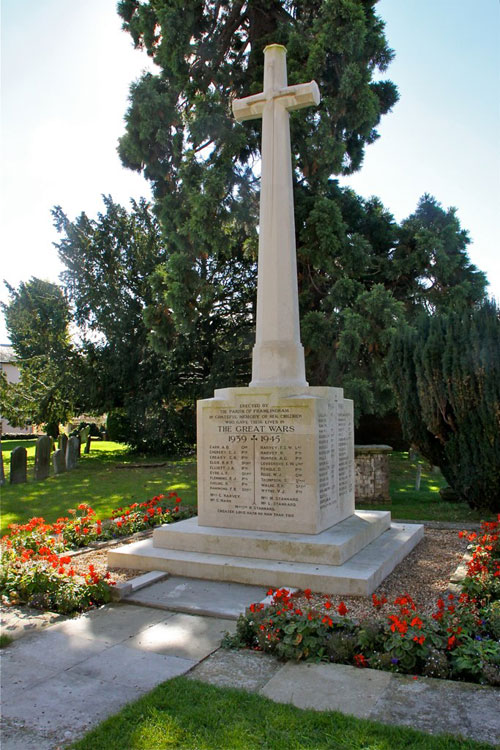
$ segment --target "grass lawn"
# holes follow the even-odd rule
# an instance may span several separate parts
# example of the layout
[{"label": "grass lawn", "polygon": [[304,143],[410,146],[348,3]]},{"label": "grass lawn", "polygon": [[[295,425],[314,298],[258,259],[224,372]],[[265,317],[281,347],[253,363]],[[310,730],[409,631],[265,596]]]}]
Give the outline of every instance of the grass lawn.
[{"label": "grass lawn", "polygon": [[[10,452],[20,444],[28,450],[28,483],[12,486],[8,483],[1,488],[2,515],[0,533],[5,533],[8,523],[25,522],[32,516],[42,516],[48,521],[55,521],[57,517],[66,515],[68,508],[73,508],[83,502],[90,504],[101,518],[107,518],[114,508],[136,501],[147,500],[158,494],[176,491],[186,504],[196,505],[196,462],[194,457],[168,461],[166,457],[137,457],[123,444],[101,441],[93,441],[90,455],[83,454],[77,468],[70,472],[35,482],[33,476],[35,440],[21,441],[8,440],[1,442],[5,469],[8,478]],[[440,472],[434,473],[422,461],[421,490],[415,491],[416,461],[410,461],[407,453],[395,452],[391,457],[391,490],[392,504],[364,505],[359,508],[391,511],[394,518],[413,520],[439,520],[463,522],[482,520],[486,514],[472,510],[464,503],[442,502],[438,489],[445,484]],[[153,468],[138,468],[118,469],[117,465],[158,463],[167,462],[165,466]]]},{"label": "grass lawn", "polygon": [[[23,522],[34,516],[42,516],[48,521],[55,521],[57,517],[66,515],[68,508],[74,508],[81,502],[89,503],[101,518],[108,517],[114,508],[136,501],[147,500],[158,494],[176,491],[185,504],[196,504],[196,463],[193,458],[169,461],[164,457],[137,457],[123,444],[93,440],[90,455],[82,455],[76,469],[41,481],[34,481],[33,476],[35,441],[20,441],[11,440],[1,442],[5,469],[8,476],[11,450],[21,444],[28,449],[28,483],[13,485],[8,483],[1,488],[2,515],[0,532],[5,533],[8,523]],[[167,461],[164,467],[118,469],[116,465],[144,464]]]},{"label": "grass lawn", "polygon": [[411,729],[387,726],[376,722],[357,719],[335,712],[318,712],[275,703],[258,695],[237,690],[217,687],[179,677],[159,686],[150,693],[105,721],[72,746],[75,750],[194,750],[437,750],[486,750],[492,748],[489,744],[455,739],[450,736],[432,736]]},{"label": "grass lawn", "polygon": [[[470,509],[466,503],[454,503],[442,501],[438,490],[448,484],[438,469],[432,470],[424,460],[410,460],[407,452],[394,452],[390,457],[390,492],[392,503],[384,504],[356,505],[361,509],[374,510],[387,510],[391,511],[393,518],[408,520],[423,520],[459,522],[489,520],[493,519],[493,515]],[[420,490],[415,490],[415,482],[417,471],[417,463],[421,464],[421,477]]]}]

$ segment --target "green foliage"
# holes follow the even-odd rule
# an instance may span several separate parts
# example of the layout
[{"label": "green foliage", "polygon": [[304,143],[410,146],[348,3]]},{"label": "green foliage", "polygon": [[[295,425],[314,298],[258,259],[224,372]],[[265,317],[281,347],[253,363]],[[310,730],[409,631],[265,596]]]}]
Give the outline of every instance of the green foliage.
[{"label": "green foliage", "polygon": [[[287,45],[289,83],[315,77],[323,94],[320,107],[291,115],[292,143],[297,193],[298,237],[318,232],[328,248],[327,256],[315,238],[313,246],[298,239],[299,256],[324,256],[325,270],[334,265],[333,255],[339,243],[330,233],[342,220],[330,193],[337,188],[329,182],[330,175],[355,171],[361,164],[365,145],[375,140],[377,123],[398,99],[393,83],[372,81],[374,70],[385,70],[392,56],[371,1],[339,0],[307,6],[274,1],[246,6],[236,2],[214,8],[196,2],[187,9],[164,1],[153,3],[119,2],[118,10],[136,45],[144,47],[161,69],[157,75],[148,73],[131,87],[131,104],[126,116],[127,129],[119,148],[124,165],[142,172],[152,183],[156,209],[169,255],[153,275],[154,303],[145,311],[154,348],[168,358],[170,371],[176,371],[184,393],[193,398],[210,395],[212,387],[248,383],[254,323],[258,197],[258,183],[253,168],[259,156],[260,123],[254,120],[238,126],[231,114],[230,100],[262,89],[263,49],[270,41]],[[326,353],[326,365],[308,359],[311,382],[319,382],[334,348],[330,317],[321,312],[313,278],[299,269],[302,313],[312,313],[304,323],[306,347],[314,330],[318,344],[313,351]],[[380,402],[367,385],[366,409]],[[354,373],[351,390],[362,390]],[[360,300],[361,316],[370,301]],[[331,378],[339,385],[336,370]],[[349,230],[342,225],[344,239]]]},{"label": "green foliage", "polygon": [[496,684],[500,676],[500,643],[492,637],[490,619],[495,617],[491,606],[484,604],[488,597],[486,588],[476,599],[463,592],[457,599],[452,593],[446,599],[438,598],[436,612],[431,616],[419,614],[417,604],[407,595],[397,597],[386,612],[381,612],[388,600],[373,595],[373,605],[381,614],[357,623],[346,617],[348,610],[342,601],[337,609],[340,617],[335,614],[328,596],[312,597],[310,590],[293,594],[286,589],[276,589],[269,605],[252,604],[238,620],[235,635],[226,634],[223,645],[227,648],[239,648],[246,647],[272,653],[284,660],[330,661],[400,673],[473,681],[485,684]]},{"label": "green foliage", "polygon": [[388,364],[389,377],[397,394],[399,413],[405,435],[431,463],[438,465],[452,488],[473,507],[500,511],[500,313],[492,301],[468,312],[454,312],[419,319],[414,330],[401,331],[395,338]]},{"label": "green foliage", "polygon": [[28,282],[21,282],[17,290],[6,284],[10,294],[10,302],[1,304],[5,317],[6,325],[16,356],[16,362],[20,368],[20,379],[18,383],[8,383],[4,374],[0,378],[0,399],[2,403],[2,414],[15,426],[22,426],[28,423],[40,424],[45,422],[55,424],[67,421],[72,412],[74,400],[74,370],[78,358],[70,343],[69,332],[70,312],[68,303],[59,285],[32,277]]},{"label": "green foliage", "polygon": [[106,430],[108,439],[114,442],[129,443],[130,424],[123,409],[121,410],[115,410],[108,413],[106,423]]}]

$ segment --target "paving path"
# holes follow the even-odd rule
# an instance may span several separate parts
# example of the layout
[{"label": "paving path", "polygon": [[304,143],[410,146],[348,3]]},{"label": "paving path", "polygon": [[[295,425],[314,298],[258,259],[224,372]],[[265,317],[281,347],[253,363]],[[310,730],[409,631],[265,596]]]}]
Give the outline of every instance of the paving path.
[{"label": "paving path", "polygon": [[448,732],[491,743],[500,742],[499,690],[463,683],[409,677],[333,664],[282,664],[265,654],[219,650],[222,633],[235,629],[235,619],[244,606],[265,596],[264,589],[173,577],[130,595],[136,602],[115,603],[87,613],[75,619],[58,618],[54,623],[44,615],[22,617],[16,628],[15,610],[6,616],[5,631],[25,635],[0,653],[3,709],[2,750],[53,750],[64,747],[96,724],[167,679],[181,674],[217,685],[236,687],[259,693],[276,701],[290,703],[302,708],[331,709],[392,724],[410,726],[434,734]]}]

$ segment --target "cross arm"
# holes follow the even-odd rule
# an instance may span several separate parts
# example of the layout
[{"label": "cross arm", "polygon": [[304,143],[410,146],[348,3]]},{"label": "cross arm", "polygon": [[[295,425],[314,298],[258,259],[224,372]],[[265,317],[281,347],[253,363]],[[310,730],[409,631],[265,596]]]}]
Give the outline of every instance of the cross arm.
[{"label": "cross arm", "polygon": [[288,86],[280,91],[279,96],[285,98],[284,105],[288,111],[298,110],[313,105],[318,105],[321,99],[318,85],[314,80],[307,83]]},{"label": "cross arm", "polygon": [[238,122],[242,122],[248,120],[262,117],[263,112],[266,101],[267,100],[263,92],[240,99],[233,100],[232,105],[233,115]]}]

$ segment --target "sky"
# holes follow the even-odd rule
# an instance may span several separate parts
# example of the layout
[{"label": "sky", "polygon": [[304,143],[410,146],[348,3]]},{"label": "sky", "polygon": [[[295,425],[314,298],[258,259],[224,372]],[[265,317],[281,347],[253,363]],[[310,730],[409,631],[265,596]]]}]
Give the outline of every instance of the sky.
[{"label": "sky", "polygon": [[[71,220],[84,210],[91,218],[103,209],[102,193],[127,206],[129,199],[151,195],[148,183],[138,174],[122,167],[115,148],[123,131],[129,84],[153,66],[145,53],[134,50],[130,36],[123,31],[112,0],[1,0],[1,124],[2,128],[1,245],[0,277],[15,287],[34,276],[57,282],[62,268],[52,242],[59,240],[49,211],[59,204]],[[341,181],[365,197],[377,195],[398,221],[413,213],[422,194],[431,193],[445,207],[454,206],[462,226],[470,232],[469,259],[488,275],[490,295],[500,301],[500,234],[497,216],[500,205],[500,9],[498,0],[380,0],[376,10],[386,24],[386,35],[397,56],[382,77],[396,82],[401,95],[392,112],[381,119],[379,140],[367,147],[362,171]],[[9,340],[0,314],[0,344]],[[8,301],[8,293],[1,283],[0,300]]]}]

